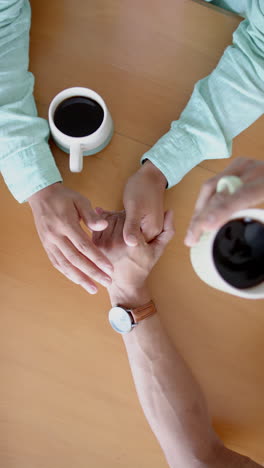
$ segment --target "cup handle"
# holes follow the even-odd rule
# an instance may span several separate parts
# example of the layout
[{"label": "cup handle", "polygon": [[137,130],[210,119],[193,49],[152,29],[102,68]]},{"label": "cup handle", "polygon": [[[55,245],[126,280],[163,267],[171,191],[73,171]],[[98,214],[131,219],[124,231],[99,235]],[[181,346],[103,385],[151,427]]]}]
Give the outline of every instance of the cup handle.
[{"label": "cup handle", "polygon": [[73,172],[81,172],[83,168],[83,154],[82,149],[80,143],[74,142],[70,144],[70,171]]}]

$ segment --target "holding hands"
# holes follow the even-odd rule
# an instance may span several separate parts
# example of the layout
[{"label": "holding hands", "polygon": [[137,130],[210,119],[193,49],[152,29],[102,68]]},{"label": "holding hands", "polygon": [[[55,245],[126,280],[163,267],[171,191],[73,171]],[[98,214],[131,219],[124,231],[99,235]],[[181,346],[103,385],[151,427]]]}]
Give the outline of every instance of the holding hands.
[{"label": "holding hands", "polygon": [[123,199],[126,216],[124,227],[124,240],[127,245],[134,246],[140,241],[142,232],[146,241],[148,242],[156,237],[162,231],[164,216],[164,193],[167,185],[167,181],[164,175],[150,161],[146,161],[144,165],[134,174],[129,178],[125,187]]},{"label": "holding hands", "polygon": [[[264,162],[239,157],[234,160],[223,172],[208,180],[202,187],[195,206],[195,210],[185,239],[185,244],[190,247],[196,244],[203,232],[217,229],[227,221],[232,214],[236,211],[252,207],[264,202]],[[148,242],[161,232],[163,217],[163,198],[166,186],[166,180],[162,173],[148,160],[138,171],[129,178],[124,191],[124,205],[126,212],[126,219],[124,225],[124,239],[127,245],[136,245],[141,231]],[[224,176],[235,175],[241,178],[243,185],[233,195],[226,192],[216,193],[217,182]]]},{"label": "holding hands", "polygon": [[[65,187],[60,183],[55,183],[37,192],[28,199],[34,218],[36,227],[44,248],[53,266],[73,282],[80,285],[89,293],[94,295],[97,291],[95,280],[107,288],[111,283],[113,268],[111,262],[104,253],[106,249],[100,250],[80,226],[81,219],[92,232],[97,232],[96,241],[104,242],[105,236],[99,236],[108,225],[108,219],[114,220],[115,216],[106,215],[102,216],[94,211],[88,199],[81,195]],[[122,213],[122,235],[119,240],[124,238],[127,245],[134,246],[143,242],[142,230],[146,240],[151,240],[161,233],[164,219],[163,206],[163,194],[165,190],[166,180],[162,173],[151,163],[147,161],[145,165],[135,174],[131,176],[126,187],[124,197],[124,205],[126,209],[126,216]],[[107,237],[113,229],[112,223],[107,232]],[[120,214],[117,232],[121,225],[121,216]],[[117,236],[115,231],[115,241]]]},{"label": "holding hands", "polygon": [[[134,247],[127,246],[123,238],[123,232],[125,221],[125,212],[107,212],[100,209],[96,209],[102,218],[106,220],[108,224],[107,228],[103,231],[93,232],[93,241],[96,247],[112,262],[114,269],[112,280],[112,284],[108,286],[108,290],[113,303],[121,302],[130,300],[131,301],[139,300],[141,305],[149,300],[147,296],[146,281],[151,270],[162,254],[167,244],[172,238],[174,234],[173,219],[173,213],[170,211],[166,213],[162,220],[161,233],[148,243],[145,240],[143,234],[139,231],[138,238],[138,244]],[[130,304],[130,306],[137,306],[137,304]]]},{"label": "holding hands", "polygon": [[55,183],[40,191],[31,196],[28,200],[32,210],[37,230],[42,243],[53,266],[57,269],[73,282],[82,286],[85,290],[91,294],[95,294],[97,290],[94,280],[105,286],[110,285],[113,268],[111,263],[103,254],[92,242],[80,225],[81,219],[91,231],[103,231],[108,225],[107,221],[94,212],[88,199],[81,195],[65,187],[60,183]]},{"label": "holding hands", "polygon": [[[149,273],[174,233],[172,212],[167,212],[164,217],[163,199],[166,186],[165,176],[148,160],[138,171],[129,178],[124,191],[124,212],[107,212],[101,209],[93,210],[89,200],[59,183],[54,184],[32,195],[28,201],[32,209],[38,234],[53,265],[69,279],[85,288],[91,294],[98,292],[94,280],[100,283],[112,291],[125,291],[142,288]],[[208,180],[203,186],[196,202],[195,209],[185,241],[187,246],[195,245],[203,232],[217,229],[229,219],[233,212],[254,206],[264,201],[264,162],[241,158],[237,158],[220,174]],[[216,189],[219,179],[227,175],[233,175],[241,178],[243,185],[232,195],[226,192],[216,193]],[[80,225],[81,219],[94,235],[91,240]]]}]

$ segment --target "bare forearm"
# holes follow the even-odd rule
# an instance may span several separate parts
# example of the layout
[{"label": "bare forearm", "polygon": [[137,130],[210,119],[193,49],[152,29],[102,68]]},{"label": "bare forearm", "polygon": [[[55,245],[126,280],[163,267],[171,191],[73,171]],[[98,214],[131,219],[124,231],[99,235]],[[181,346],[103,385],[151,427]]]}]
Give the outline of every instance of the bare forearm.
[{"label": "bare forearm", "polygon": [[170,467],[195,466],[205,466],[219,446],[220,442],[211,427],[205,401],[198,385],[188,368],[170,341],[161,324],[158,314],[146,320],[131,333],[124,336],[124,340],[133,376],[140,401],[146,417],[164,452]]},{"label": "bare forearm", "polygon": [[[171,468],[187,466],[191,468],[237,468],[255,468],[261,466],[254,462],[225,448],[214,432],[212,428],[205,400],[198,384],[188,367],[170,340],[160,321],[158,313],[140,323],[131,333],[123,336],[130,364],[139,399],[146,417],[163,450]],[[112,302],[128,306],[131,301],[131,307],[136,307],[151,298],[144,288],[139,292],[129,293],[128,298],[124,293],[119,301],[116,294],[112,294]]]}]

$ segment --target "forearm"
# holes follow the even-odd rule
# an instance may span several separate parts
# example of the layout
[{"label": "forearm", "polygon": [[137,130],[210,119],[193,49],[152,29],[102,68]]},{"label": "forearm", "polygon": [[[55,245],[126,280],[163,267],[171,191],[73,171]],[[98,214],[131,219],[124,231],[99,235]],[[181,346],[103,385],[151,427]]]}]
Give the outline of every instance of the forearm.
[{"label": "forearm", "polygon": [[232,150],[232,139],[244,130],[263,114],[264,106],[264,14],[259,2],[247,2],[248,6],[246,10],[247,19],[241,23],[234,35],[233,45],[227,48],[215,70],[207,77],[197,83],[189,102],[178,120],[172,123],[171,130],[158,141],[148,152],[144,154],[142,159],[148,158],[164,174],[170,187],[179,182],[186,173],[203,160],[230,157]]},{"label": "forearm", "polygon": [[[213,431],[204,397],[198,384],[188,367],[169,338],[157,314],[139,323],[132,332],[123,336],[133,377],[140,402],[146,417],[163,450],[169,464],[171,468],[187,466],[191,468],[245,467],[252,468],[260,466],[245,458],[226,449]],[[111,294],[112,304],[120,304],[135,307],[150,299],[149,293],[144,288],[139,292],[129,293],[128,298],[125,294],[115,293]]]},{"label": "forearm", "polygon": [[163,450],[170,467],[174,468],[183,466],[194,467],[204,467],[212,460],[220,446],[220,442],[212,430],[204,398],[197,383],[186,365],[170,341],[161,324],[158,314],[146,320],[131,333],[124,336],[124,340],[133,377],[141,405],[147,419]]},{"label": "forearm", "polygon": [[32,194],[50,184],[62,180],[48,145],[49,128],[46,121],[38,117],[33,95],[34,77],[28,70],[30,15],[29,0],[9,0],[0,5],[0,57],[1,61],[0,82],[0,170],[9,188],[15,197],[21,202],[27,199]]}]

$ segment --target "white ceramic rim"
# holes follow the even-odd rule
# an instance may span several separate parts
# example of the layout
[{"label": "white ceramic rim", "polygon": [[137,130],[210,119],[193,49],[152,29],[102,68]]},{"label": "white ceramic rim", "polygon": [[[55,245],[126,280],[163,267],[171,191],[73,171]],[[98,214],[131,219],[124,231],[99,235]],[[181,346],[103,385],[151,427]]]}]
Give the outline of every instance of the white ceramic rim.
[{"label": "white ceramic rim", "polygon": [[[52,134],[69,147],[72,142],[79,142],[84,145],[92,140],[90,139],[96,140],[99,138],[106,121],[109,112],[105,103],[102,97],[98,93],[91,89],[83,87],[72,87],[63,90],[56,95],[53,99],[50,104],[48,113],[49,123]],[[76,95],[87,97],[95,100],[103,109],[104,113],[104,117],[102,122],[100,126],[96,131],[89,135],[82,137],[75,137],[67,135],[60,131],[55,124],[53,119],[54,117],[54,113],[59,104],[66,99]]]}]

